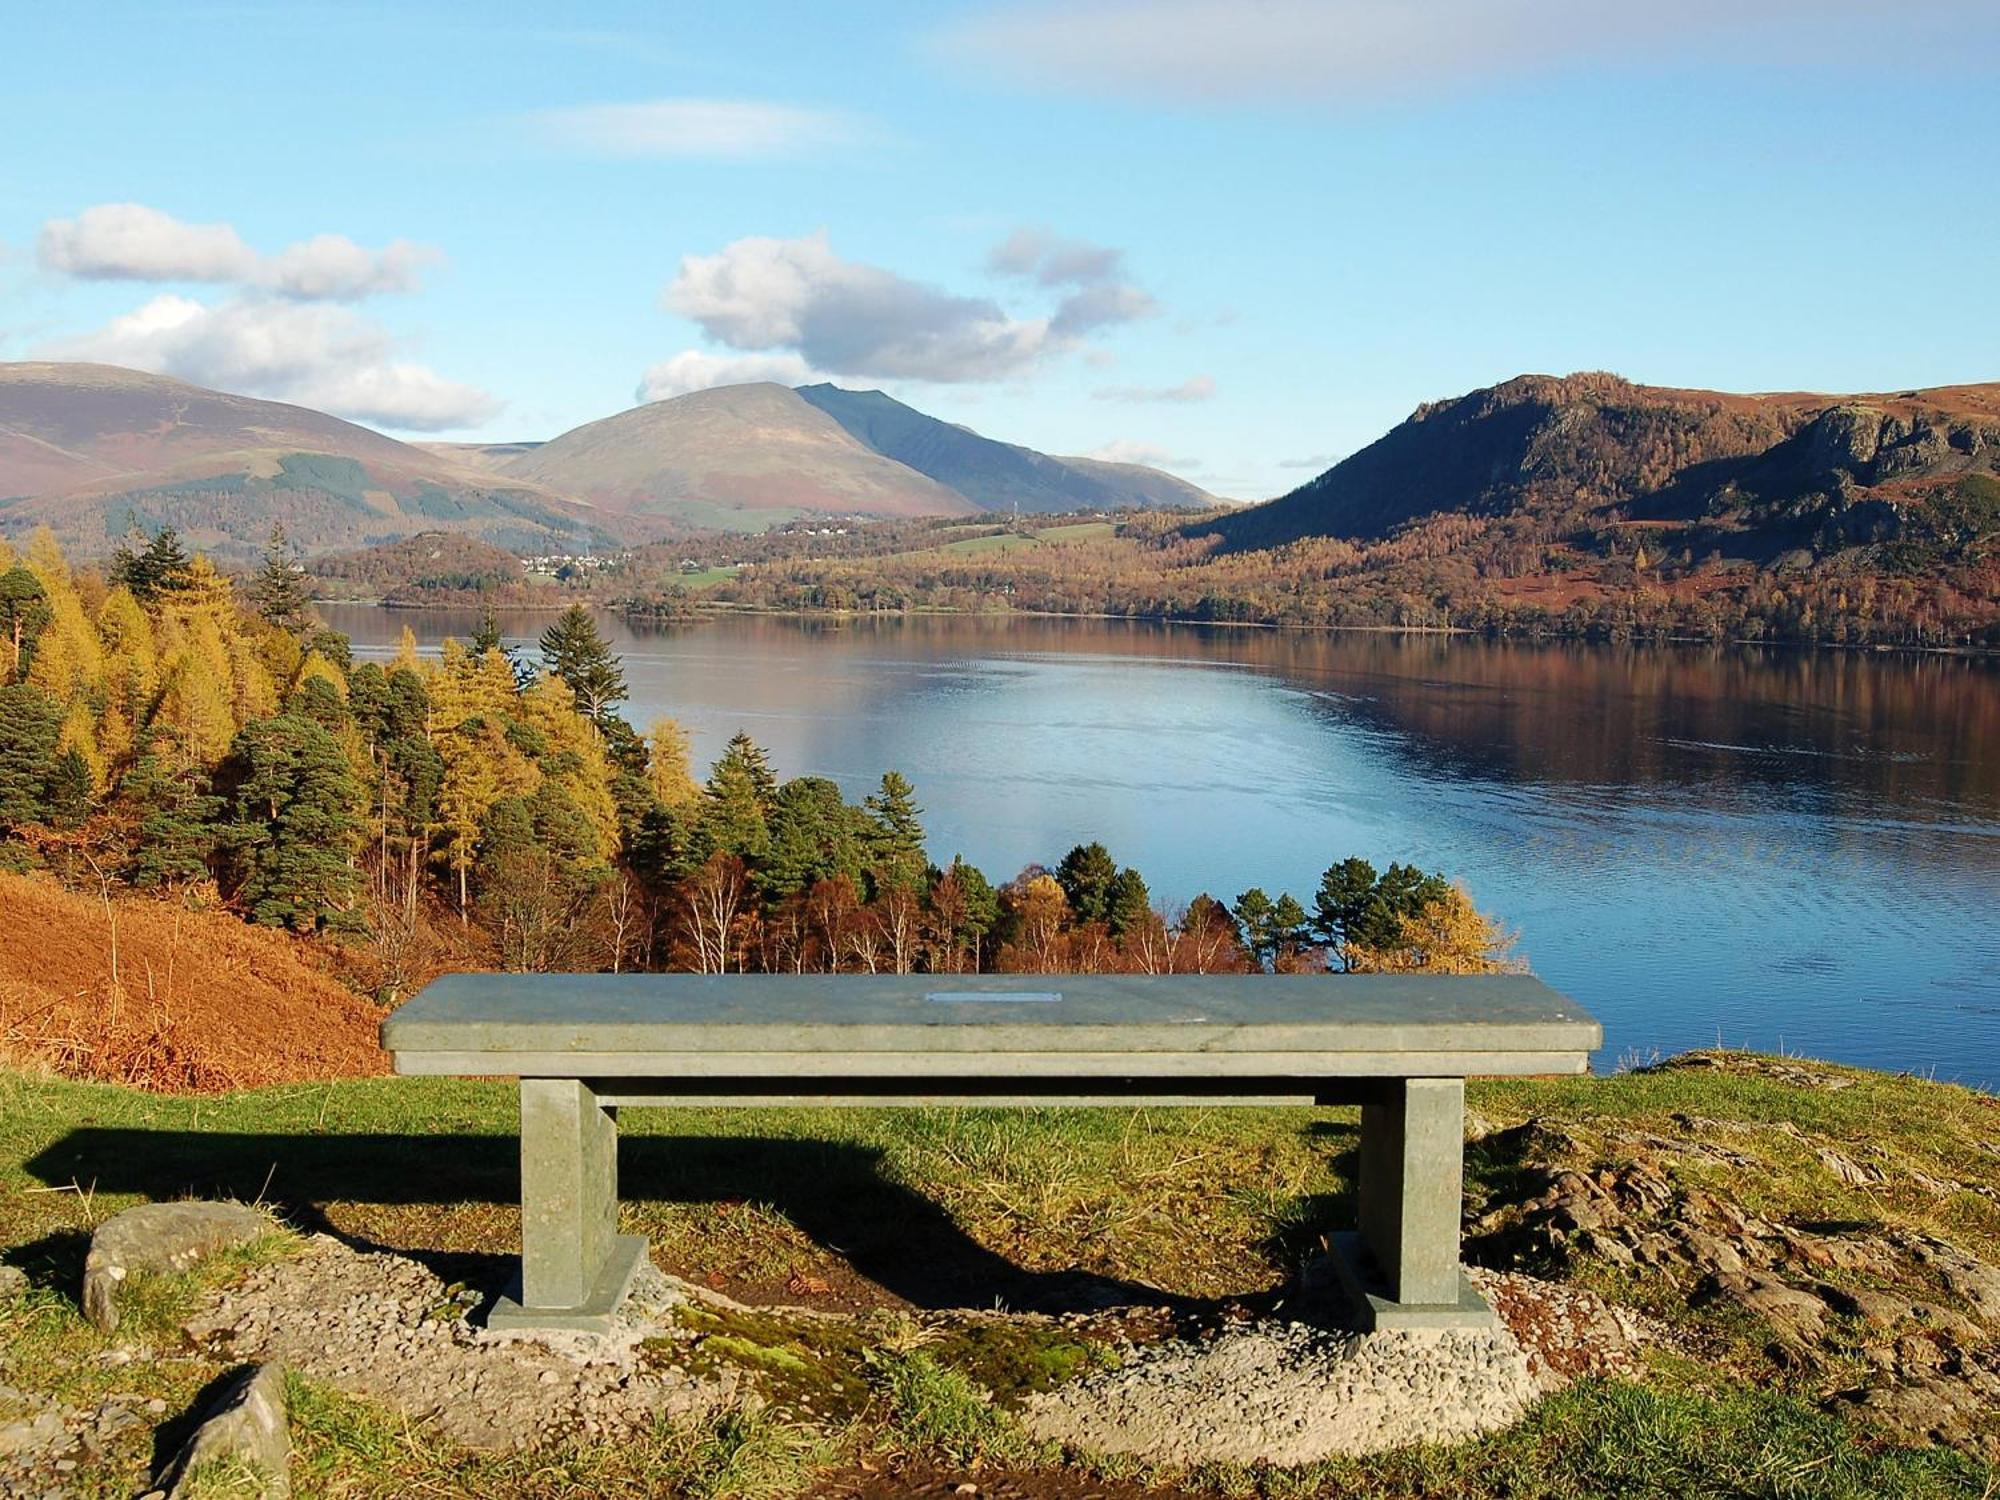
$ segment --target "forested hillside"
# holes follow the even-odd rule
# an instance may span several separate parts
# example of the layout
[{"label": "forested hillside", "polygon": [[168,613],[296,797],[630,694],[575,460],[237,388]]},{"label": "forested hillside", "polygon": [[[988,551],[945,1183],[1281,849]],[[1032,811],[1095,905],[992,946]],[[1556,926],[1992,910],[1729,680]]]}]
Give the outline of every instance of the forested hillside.
[{"label": "forested hillside", "polygon": [[[581,607],[550,625],[535,663],[508,657],[492,632],[422,657],[409,636],[391,662],[354,662],[344,638],[317,625],[282,548],[240,592],[168,532],[116,558],[108,575],[72,568],[45,532],[19,557],[0,552],[0,860],[16,870],[40,870],[109,904],[120,892],[149,892],[315,938],[361,988],[392,997],[444,968],[943,971],[1485,970],[1509,965],[1505,935],[1442,876],[1350,859],[1334,864],[1309,903],[1252,889],[1228,905],[1206,896],[1170,910],[1155,904],[1141,875],[1092,842],[1000,884],[961,859],[932,859],[914,787],[892,770],[858,805],[822,776],[779,779],[761,748],[739,733],[703,781],[689,767],[687,735],[667,718],[638,733],[621,716],[623,672]],[[114,962],[98,980],[112,996],[140,989]],[[9,926],[0,943],[33,940]]]}]

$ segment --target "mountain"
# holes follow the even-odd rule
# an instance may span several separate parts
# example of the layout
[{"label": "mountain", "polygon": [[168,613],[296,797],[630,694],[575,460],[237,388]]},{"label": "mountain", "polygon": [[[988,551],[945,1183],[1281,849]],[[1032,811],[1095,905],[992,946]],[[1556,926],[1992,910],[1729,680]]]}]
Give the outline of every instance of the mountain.
[{"label": "mountain", "polygon": [[66,546],[86,555],[103,552],[134,524],[149,530],[172,524],[193,544],[226,559],[253,556],[276,521],[304,549],[365,545],[421,531],[445,529],[477,535],[501,545],[542,547],[600,533],[588,507],[519,479],[499,476],[310,409],[213,391],[168,378],[110,366],[66,363],[0,363],[0,532],[16,536],[46,522]]},{"label": "mountain", "polygon": [[1215,498],[1187,482],[1143,466],[1049,456],[1028,448],[983,437],[969,429],[928,416],[876,390],[854,392],[824,383],[797,388],[797,395],[831,417],[865,446],[957,491],[982,511],[1064,512],[1082,509],[1213,504]]},{"label": "mountain", "polygon": [[1185,528],[1188,534],[1219,534],[1228,550],[1265,548],[1316,535],[1371,541],[1441,512],[1533,522],[1550,537],[1580,527],[1649,523],[1669,529],[1675,542],[1763,562],[1791,551],[1909,541],[1947,546],[2000,498],[2000,383],[1866,395],[1780,394],[1744,395],[1637,385],[1606,373],[1524,376],[1455,399],[1426,404],[1380,439],[1279,500]]},{"label": "mountain", "polygon": [[653,402],[573,430],[541,445],[502,445],[480,450],[476,460],[503,474],[585,498],[608,513],[678,520],[689,525],[752,529],[809,514],[887,517],[950,516],[1016,508],[1034,513],[1154,505],[1207,505],[1214,498],[1183,480],[1143,466],[1056,457],[997,441],[916,411],[878,391],[849,391],[825,384],[796,389],[761,383],[710,389]]},{"label": "mountain", "polygon": [[498,473],[578,496],[612,513],[749,529],[813,513],[894,517],[971,514],[978,509],[963,496],[861,443],[830,417],[781,384],[759,383],[713,388],[642,405],[571,430],[502,463]]}]

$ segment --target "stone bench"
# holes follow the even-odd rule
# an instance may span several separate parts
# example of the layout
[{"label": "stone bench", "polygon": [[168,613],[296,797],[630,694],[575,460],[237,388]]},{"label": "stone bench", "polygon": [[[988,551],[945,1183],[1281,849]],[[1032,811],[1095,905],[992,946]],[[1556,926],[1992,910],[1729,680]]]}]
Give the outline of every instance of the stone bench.
[{"label": "stone bench", "polygon": [[521,1092],[522,1253],[519,1292],[495,1305],[492,1327],[605,1328],[646,1251],[644,1238],[617,1234],[617,1110],[646,1105],[901,1104],[1360,1104],[1359,1234],[1336,1237],[1337,1261],[1370,1326],[1474,1326],[1491,1318],[1459,1267],[1464,1081],[1468,1076],[1583,1073],[1602,1028],[1573,1002],[1531,977],[1175,975],[1165,976],[781,976],[456,974],[437,979],[383,1022],[382,1040],[400,1074],[519,1077]]}]

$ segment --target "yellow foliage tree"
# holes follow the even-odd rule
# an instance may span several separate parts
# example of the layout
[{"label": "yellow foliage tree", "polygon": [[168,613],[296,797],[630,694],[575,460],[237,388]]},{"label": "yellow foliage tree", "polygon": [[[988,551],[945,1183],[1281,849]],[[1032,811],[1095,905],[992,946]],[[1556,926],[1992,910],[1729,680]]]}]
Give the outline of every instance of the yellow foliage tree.
[{"label": "yellow foliage tree", "polygon": [[663,716],[653,721],[648,734],[648,780],[654,796],[664,807],[677,808],[691,805],[699,800],[702,791],[692,774],[692,746],[688,730],[671,718]]},{"label": "yellow foliage tree", "polygon": [[131,724],[138,722],[150,711],[158,683],[158,653],[152,621],[129,590],[121,586],[112,589],[97,612],[96,626],[105,661],[105,685],[110,704],[120,710]]},{"label": "yellow foliage tree", "polygon": [[1452,974],[1456,975],[1526,973],[1527,961],[1512,954],[1518,938],[1493,918],[1477,910],[1464,886],[1454,884],[1444,896],[1427,903],[1419,912],[1401,917],[1397,943],[1383,949],[1351,944],[1345,951],[1351,972]]},{"label": "yellow foliage tree", "polygon": [[523,722],[541,734],[550,749],[543,759],[545,769],[593,824],[599,836],[599,847],[608,859],[619,848],[619,822],[616,802],[611,791],[613,776],[600,731],[577,709],[574,694],[559,680],[545,674],[520,695],[519,710]]},{"label": "yellow foliage tree", "polygon": [[438,819],[444,838],[442,853],[456,880],[461,918],[467,906],[467,877],[477,859],[479,838],[486,814],[501,797],[529,795],[542,779],[536,765],[511,744],[498,724],[488,719],[471,727],[441,737],[435,742],[445,768],[438,797]]},{"label": "yellow foliage tree", "polygon": [[58,738],[58,751],[75,751],[90,769],[93,791],[101,792],[107,784],[108,774],[107,759],[100,749],[95,718],[86,702],[78,701],[72,705],[63,719]]}]

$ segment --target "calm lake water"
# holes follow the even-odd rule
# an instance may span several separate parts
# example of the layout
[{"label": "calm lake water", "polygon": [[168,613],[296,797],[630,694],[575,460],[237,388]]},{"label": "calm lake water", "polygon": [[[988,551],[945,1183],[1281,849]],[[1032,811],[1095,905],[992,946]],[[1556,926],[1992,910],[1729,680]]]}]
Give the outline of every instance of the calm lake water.
[{"label": "calm lake water", "polygon": [[[961,852],[998,880],[1095,837],[1143,873],[1158,899],[1288,888],[1308,903],[1321,870],[1346,855],[1415,862],[1466,879],[1479,903],[1516,928],[1536,972],[1590,1007],[1607,1027],[1601,1065],[1720,1041],[2000,1085],[2000,670],[1976,662],[1836,653],[1525,645],[1375,634],[1282,634],[1086,621],[925,620],[840,624],[751,617],[639,630],[607,617],[603,627],[625,659],[634,723],[668,712],[690,728],[703,766],[739,727],[770,748],[781,774],[825,774],[859,797],[891,766],[916,782],[935,858]],[[473,615],[336,605],[323,611],[364,656],[387,657],[406,623],[425,646],[472,631]],[[548,615],[504,617],[509,641],[532,643]]]}]

